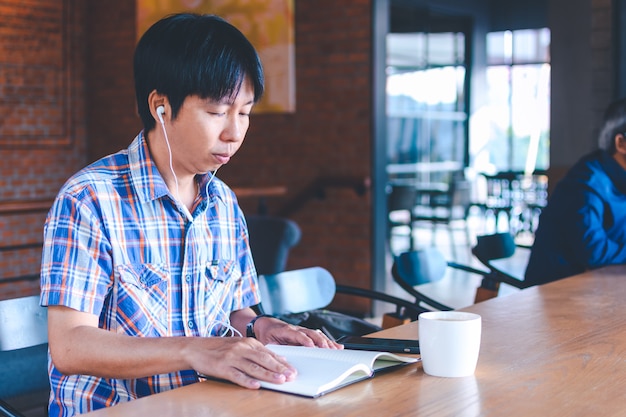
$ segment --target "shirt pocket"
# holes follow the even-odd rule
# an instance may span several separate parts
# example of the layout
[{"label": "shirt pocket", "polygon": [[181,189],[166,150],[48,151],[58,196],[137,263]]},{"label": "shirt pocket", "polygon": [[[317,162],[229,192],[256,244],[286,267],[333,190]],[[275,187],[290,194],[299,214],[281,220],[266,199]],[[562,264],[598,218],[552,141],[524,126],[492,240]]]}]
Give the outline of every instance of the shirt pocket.
[{"label": "shirt pocket", "polygon": [[169,274],[169,270],[165,264],[125,264],[117,267],[118,280],[117,297],[117,324],[124,329],[124,333],[136,336],[154,337],[168,335],[168,315]]},{"label": "shirt pocket", "polygon": [[203,316],[207,318],[206,328],[216,327],[217,329],[209,333],[213,335],[219,334],[219,330],[223,326],[211,326],[215,323],[228,323],[231,312],[238,303],[235,299],[239,294],[239,288],[241,284],[242,274],[238,263],[233,260],[212,260],[207,262],[204,275],[203,284],[203,294],[204,312]]}]

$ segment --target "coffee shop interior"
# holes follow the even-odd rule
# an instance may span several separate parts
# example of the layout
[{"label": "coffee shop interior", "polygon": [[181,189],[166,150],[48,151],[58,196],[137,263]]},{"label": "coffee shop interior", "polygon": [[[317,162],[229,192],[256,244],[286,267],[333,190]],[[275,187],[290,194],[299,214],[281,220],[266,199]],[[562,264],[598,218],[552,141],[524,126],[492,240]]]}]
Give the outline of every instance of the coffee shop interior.
[{"label": "coffee shop interior", "polygon": [[[613,99],[625,94],[625,0],[348,0],[295,0],[286,2],[292,17],[291,98],[288,108],[254,112],[246,141],[236,157],[219,171],[219,177],[234,189],[247,216],[288,219],[299,231],[278,268],[291,271],[316,266],[329,270],[338,285],[369,289],[412,300],[393,280],[393,262],[402,252],[435,248],[445,261],[486,269],[472,251],[481,235],[507,232],[521,249],[531,244],[539,215],[555,183],[578,158],[596,146],[595,137],[603,109]],[[137,36],[137,9],[134,1],[7,0],[0,7],[4,22],[0,30],[0,159],[0,301],[37,294],[43,223],[49,206],[63,182],[84,165],[127,146],[142,127],[134,103],[132,56]],[[424,285],[425,291],[456,308],[473,303],[482,277],[450,268],[440,281]],[[386,304],[338,293],[329,307],[376,321],[385,312]],[[523,261],[516,261],[513,274],[523,275]],[[501,295],[518,289],[505,285],[500,288]]]}]

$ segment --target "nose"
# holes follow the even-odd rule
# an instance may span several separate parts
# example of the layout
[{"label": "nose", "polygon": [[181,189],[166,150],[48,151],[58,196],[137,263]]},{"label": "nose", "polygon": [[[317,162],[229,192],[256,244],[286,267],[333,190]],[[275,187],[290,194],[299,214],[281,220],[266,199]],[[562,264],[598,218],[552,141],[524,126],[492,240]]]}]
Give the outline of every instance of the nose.
[{"label": "nose", "polygon": [[222,132],[222,140],[232,142],[239,142],[243,141],[249,125],[249,120],[247,117],[237,114],[228,116],[224,128]]}]

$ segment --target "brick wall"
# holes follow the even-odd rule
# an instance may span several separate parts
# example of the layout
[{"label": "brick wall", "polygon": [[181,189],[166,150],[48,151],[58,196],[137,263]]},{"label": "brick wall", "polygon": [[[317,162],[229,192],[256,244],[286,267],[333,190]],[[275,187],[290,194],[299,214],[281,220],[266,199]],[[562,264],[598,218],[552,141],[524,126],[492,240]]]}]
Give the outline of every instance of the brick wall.
[{"label": "brick wall", "polygon": [[[84,11],[82,0],[33,0],[26,3],[19,0],[5,0],[0,6],[3,25],[0,31],[0,158],[0,204],[7,202],[52,199],[68,176],[86,163],[86,142],[84,88]],[[7,282],[13,277],[38,273],[41,255],[39,248],[0,252],[0,299],[38,293],[39,281]],[[41,241],[45,210],[37,213],[16,213],[0,216],[0,247],[24,245]]]},{"label": "brick wall", "polygon": [[135,1],[120,0],[104,1],[89,1],[87,13],[87,40],[88,46],[85,57],[87,69],[86,73],[88,133],[89,138],[88,159],[92,161],[126,147],[140,130],[142,126],[136,110],[134,90],[133,65],[133,54],[136,41],[135,26]]}]

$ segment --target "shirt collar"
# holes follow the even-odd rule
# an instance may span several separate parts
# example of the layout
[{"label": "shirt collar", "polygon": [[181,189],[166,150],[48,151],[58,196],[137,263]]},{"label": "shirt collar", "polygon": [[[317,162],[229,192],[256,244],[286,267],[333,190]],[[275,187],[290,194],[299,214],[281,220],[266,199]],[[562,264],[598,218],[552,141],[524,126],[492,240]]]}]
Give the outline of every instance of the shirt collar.
[{"label": "shirt collar", "polygon": [[617,188],[624,194],[626,194],[626,170],[607,152],[602,150],[601,161],[607,175],[610,179],[616,188]]},{"label": "shirt collar", "polygon": [[162,197],[168,194],[168,189],[151,156],[149,150],[144,131],[142,130],[134,139],[128,148],[128,155],[131,180],[138,196],[141,202],[148,202]]},{"label": "shirt collar", "polygon": [[[130,169],[131,180],[141,202],[149,202],[163,197],[168,195],[169,191],[165,182],[151,156],[144,131],[142,130],[135,138],[128,148],[128,154]],[[213,201],[214,197],[224,200],[215,184],[221,181],[216,178],[212,180],[207,193],[206,186],[213,175],[212,173],[196,175],[199,185],[200,195],[203,200],[203,206],[206,206],[205,200]]]}]

